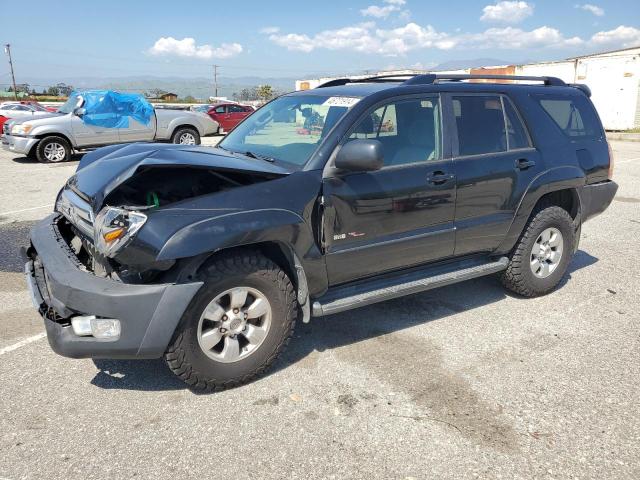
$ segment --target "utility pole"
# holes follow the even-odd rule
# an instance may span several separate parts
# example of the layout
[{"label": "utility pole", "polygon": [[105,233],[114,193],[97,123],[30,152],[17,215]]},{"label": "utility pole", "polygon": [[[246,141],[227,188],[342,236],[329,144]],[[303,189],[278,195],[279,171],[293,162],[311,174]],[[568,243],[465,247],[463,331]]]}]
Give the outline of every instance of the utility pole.
[{"label": "utility pole", "polygon": [[6,44],[5,47],[5,52],[8,56],[11,73],[13,86],[14,97],[17,102],[18,99],[16,85],[13,67],[10,48],[10,44]]},{"label": "utility pole", "polygon": [[219,65],[215,65],[214,63],[213,67],[214,71],[214,97],[218,98],[218,87],[217,76],[217,72]]}]

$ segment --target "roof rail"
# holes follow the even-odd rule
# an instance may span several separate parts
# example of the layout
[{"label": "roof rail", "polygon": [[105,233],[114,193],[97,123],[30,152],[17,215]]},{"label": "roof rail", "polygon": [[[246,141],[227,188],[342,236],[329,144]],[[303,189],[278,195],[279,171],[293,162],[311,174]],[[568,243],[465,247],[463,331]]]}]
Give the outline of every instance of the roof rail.
[{"label": "roof rail", "polygon": [[350,78],[340,78],[328,81],[315,88],[321,88],[345,85],[352,83],[396,82],[403,78],[407,78],[401,85],[418,85],[433,84],[442,81],[447,81],[458,82],[464,80],[484,79],[491,80],[522,81],[541,82],[549,86],[566,86],[565,82],[557,77],[543,76],[524,76],[483,74],[435,74],[434,73],[417,75],[407,74],[388,74],[356,79]]},{"label": "roof rail", "polygon": [[397,82],[402,78],[411,78],[417,76],[413,74],[387,74],[383,75],[380,75],[363,78],[338,78],[324,83],[315,88],[321,88],[345,85],[351,83],[374,83],[378,82],[382,83],[387,82]]},{"label": "roof rail", "polygon": [[484,74],[436,74],[417,75],[402,83],[405,85],[426,84],[430,84],[442,81],[456,81],[479,79],[499,80],[518,81],[535,81],[542,82],[546,85],[555,86],[566,86],[565,82],[557,77],[539,76],[524,76],[506,75]]}]

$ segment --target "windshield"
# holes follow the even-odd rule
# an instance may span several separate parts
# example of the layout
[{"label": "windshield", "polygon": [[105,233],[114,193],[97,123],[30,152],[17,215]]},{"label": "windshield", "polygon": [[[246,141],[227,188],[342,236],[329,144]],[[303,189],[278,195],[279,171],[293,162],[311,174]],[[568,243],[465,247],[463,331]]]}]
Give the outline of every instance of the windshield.
[{"label": "windshield", "polygon": [[282,96],[269,103],[250,116],[236,128],[230,132],[220,144],[222,148],[231,151],[274,161],[280,161],[299,166],[305,165],[320,143],[332,128],[352,106],[358,102],[360,98],[310,95]]},{"label": "windshield", "polygon": [[68,98],[68,99],[58,110],[59,113],[63,113],[66,114],[72,113],[75,108],[76,108],[78,101],[78,97],[77,95],[73,95]]}]

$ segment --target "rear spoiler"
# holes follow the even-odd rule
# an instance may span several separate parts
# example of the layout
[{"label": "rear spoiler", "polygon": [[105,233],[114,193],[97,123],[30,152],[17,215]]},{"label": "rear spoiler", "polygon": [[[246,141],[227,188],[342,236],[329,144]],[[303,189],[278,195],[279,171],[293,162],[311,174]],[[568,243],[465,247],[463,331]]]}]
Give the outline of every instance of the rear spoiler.
[{"label": "rear spoiler", "polygon": [[587,97],[591,97],[592,93],[590,88],[585,84],[571,83],[572,84],[567,84],[568,86],[576,88],[582,91]]}]

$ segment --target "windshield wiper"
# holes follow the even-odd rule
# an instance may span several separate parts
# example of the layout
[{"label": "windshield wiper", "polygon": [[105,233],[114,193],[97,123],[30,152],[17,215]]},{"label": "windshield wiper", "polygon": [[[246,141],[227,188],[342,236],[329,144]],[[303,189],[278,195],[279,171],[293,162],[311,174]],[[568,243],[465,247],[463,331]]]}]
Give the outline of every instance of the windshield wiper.
[{"label": "windshield wiper", "polygon": [[274,158],[259,154],[249,151],[244,151],[246,152],[241,152],[242,154],[251,158],[264,160],[269,162],[271,163],[276,162]]}]

